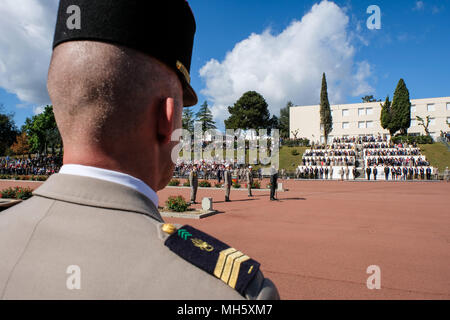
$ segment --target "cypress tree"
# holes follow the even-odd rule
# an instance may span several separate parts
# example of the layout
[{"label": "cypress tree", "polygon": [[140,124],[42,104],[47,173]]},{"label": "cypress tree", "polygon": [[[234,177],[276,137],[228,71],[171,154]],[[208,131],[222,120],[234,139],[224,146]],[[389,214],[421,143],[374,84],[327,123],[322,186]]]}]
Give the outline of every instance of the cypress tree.
[{"label": "cypress tree", "polygon": [[390,130],[389,131],[392,136],[395,132],[391,132],[390,126],[391,118],[391,103],[389,99],[389,96],[387,96],[384,104],[380,104],[381,106],[381,112],[380,119],[381,127],[384,129]]},{"label": "cypress tree", "polygon": [[213,116],[210,110],[206,101],[201,105],[201,106],[199,110],[196,115],[197,120],[195,121],[198,121],[202,123],[202,130],[205,131],[209,129],[216,129],[215,122],[213,119]]},{"label": "cypress tree", "polygon": [[391,110],[392,119],[391,120],[391,129],[394,133],[399,130],[403,136],[407,134],[407,130],[410,126],[411,116],[411,104],[410,99],[409,92],[403,79],[400,79],[395,90]]},{"label": "cypress tree", "polygon": [[332,118],[330,106],[328,99],[327,89],[327,85],[325,73],[323,73],[322,81],[322,85],[320,99],[320,118],[321,124],[323,127],[323,135],[325,140],[325,144],[327,144],[328,138],[329,133],[332,131]]}]

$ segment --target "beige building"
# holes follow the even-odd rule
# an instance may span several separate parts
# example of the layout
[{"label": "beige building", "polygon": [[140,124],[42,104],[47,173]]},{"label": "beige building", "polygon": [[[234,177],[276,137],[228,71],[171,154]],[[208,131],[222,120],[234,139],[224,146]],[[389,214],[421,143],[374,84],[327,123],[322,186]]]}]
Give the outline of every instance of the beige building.
[{"label": "beige building", "polygon": [[[389,132],[381,127],[380,120],[381,106],[381,102],[372,102],[370,103],[363,103],[331,105],[333,124],[333,129],[329,136],[329,142],[335,137],[369,135],[377,135],[379,134],[389,136]],[[443,97],[439,98],[417,99],[411,99],[411,125],[408,131],[409,134],[416,135],[425,134],[425,130],[416,119],[416,115],[425,119],[428,114],[430,117],[430,123],[428,129],[435,140],[440,134],[441,130],[445,132],[450,130],[446,122],[450,122],[450,97]],[[311,106],[298,106],[290,108],[290,137],[294,138],[293,132],[297,132],[297,138],[304,137],[316,142],[323,142],[324,139],[320,124],[320,105],[313,105]]]}]

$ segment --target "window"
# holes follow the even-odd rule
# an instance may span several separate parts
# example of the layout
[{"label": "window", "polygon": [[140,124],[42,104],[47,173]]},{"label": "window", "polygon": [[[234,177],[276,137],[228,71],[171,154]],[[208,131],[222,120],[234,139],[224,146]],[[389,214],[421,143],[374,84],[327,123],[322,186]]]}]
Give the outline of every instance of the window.
[{"label": "window", "polygon": [[331,110],[331,114],[332,118],[334,114],[334,112],[335,111]]},{"label": "window", "polygon": [[321,135],[320,139],[320,143],[324,143],[325,140],[323,135],[322,137]]},{"label": "window", "polygon": [[372,128],[373,126],[373,121],[367,121],[366,124],[367,128]]},{"label": "window", "polygon": [[445,122],[450,123],[450,117],[447,117],[447,121]]},{"label": "window", "polygon": [[367,124],[363,121],[359,121],[358,124],[358,128],[361,128],[359,129],[364,128],[366,127],[365,124]]},{"label": "window", "polygon": [[412,105],[411,108],[411,113],[415,113],[416,111],[416,105]]},{"label": "window", "polygon": [[373,113],[373,108],[367,108],[366,111],[367,116],[368,115],[372,115]]},{"label": "window", "polygon": [[349,110],[347,109],[343,109],[342,111],[342,115],[343,117],[348,116],[349,116]]},{"label": "window", "polygon": [[430,120],[429,125],[434,126],[436,122],[435,120],[437,119],[433,118],[430,118]]},{"label": "window", "polygon": [[324,124],[320,124],[320,130],[323,131],[324,129]]},{"label": "window", "polygon": [[447,103],[446,106],[447,111],[450,111],[450,103]]},{"label": "window", "polygon": [[358,116],[362,116],[365,115],[365,109],[363,108],[358,108]]},{"label": "window", "polygon": [[410,125],[413,126],[417,126],[417,120],[415,119],[411,119],[411,121]]},{"label": "window", "polygon": [[435,111],[435,105],[433,104],[428,104],[427,107],[427,111],[430,112]]},{"label": "window", "polygon": [[344,129],[348,129],[349,127],[349,122],[343,122],[342,125],[343,130]]}]

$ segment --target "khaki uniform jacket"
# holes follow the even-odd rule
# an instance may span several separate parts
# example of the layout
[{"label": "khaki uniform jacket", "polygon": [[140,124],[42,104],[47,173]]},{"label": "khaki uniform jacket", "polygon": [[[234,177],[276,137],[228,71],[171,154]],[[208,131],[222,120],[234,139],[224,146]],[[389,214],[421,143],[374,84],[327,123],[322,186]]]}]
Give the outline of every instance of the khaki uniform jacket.
[{"label": "khaki uniform jacket", "polygon": [[198,187],[198,171],[191,170],[189,176],[189,178],[190,186],[196,188]]},{"label": "khaki uniform jacket", "polygon": [[[245,299],[239,293],[220,280],[191,264],[168,249],[163,242],[169,236],[160,230],[163,220],[154,204],[141,193],[122,185],[96,179],[66,174],[56,174],[34,192],[34,197],[18,205],[0,213],[0,299],[231,299]],[[277,299],[278,293],[272,282],[259,273],[248,286],[245,296],[250,299]],[[71,275],[67,273],[68,266],[79,266],[81,289],[68,289],[67,281]]]},{"label": "khaki uniform jacket", "polygon": [[230,170],[225,170],[224,173],[224,181],[225,187],[231,187],[232,183],[232,175]]}]

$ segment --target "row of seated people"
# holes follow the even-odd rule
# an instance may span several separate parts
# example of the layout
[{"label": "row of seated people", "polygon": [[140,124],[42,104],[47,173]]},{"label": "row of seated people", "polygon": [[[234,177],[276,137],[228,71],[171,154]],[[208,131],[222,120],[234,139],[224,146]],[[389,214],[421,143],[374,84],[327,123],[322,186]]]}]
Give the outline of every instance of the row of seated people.
[{"label": "row of seated people", "polygon": [[298,166],[296,170],[296,178],[299,179],[330,179],[328,180],[339,179],[343,180],[345,179],[349,180],[350,179],[355,179],[356,175],[356,168],[353,166]]},{"label": "row of seated people", "polygon": [[368,143],[363,143],[363,148],[366,149],[384,149],[393,148],[397,149],[408,148],[415,148],[418,146],[414,143],[411,145],[404,143],[393,144],[388,142],[370,142]]},{"label": "row of seated people", "polygon": [[384,137],[380,135],[376,136],[366,136],[358,137],[357,140],[358,143],[361,144],[369,142],[373,143],[374,142],[388,142],[387,137]]},{"label": "row of seated people", "polygon": [[303,156],[322,156],[320,157],[327,156],[356,156],[356,154],[354,150],[334,150],[326,151],[314,149],[306,149]]},{"label": "row of seated people", "polygon": [[368,149],[364,150],[364,155],[367,156],[416,156],[421,155],[420,149],[418,148],[391,148],[389,149]]},{"label": "row of seated people", "polygon": [[313,144],[312,149],[321,150],[347,150],[354,149],[355,145],[354,143],[333,143],[329,145],[314,145]]},{"label": "row of seated people", "polygon": [[405,166],[406,167],[429,166],[430,165],[428,161],[426,161],[425,157],[421,156],[415,158],[414,156],[410,157],[386,157],[379,156],[375,157],[371,157],[365,158],[365,166],[373,166],[378,165],[376,166],[385,165],[392,166],[401,167]]},{"label": "row of seated people", "polygon": [[348,166],[349,165],[355,165],[355,157],[303,157],[302,159],[302,163],[304,166],[307,165],[328,165],[326,166],[335,165],[340,165],[340,166],[344,165]]},{"label": "row of seated people", "polygon": [[429,166],[423,167],[408,167],[410,168],[404,167],[382,166],[376,166],[372,167],[366,167],[365,171],[365,175],[366,179],[371,180],[371,179],[376,180],[432,180],[433,176],[437,175],[437,170]]}]

